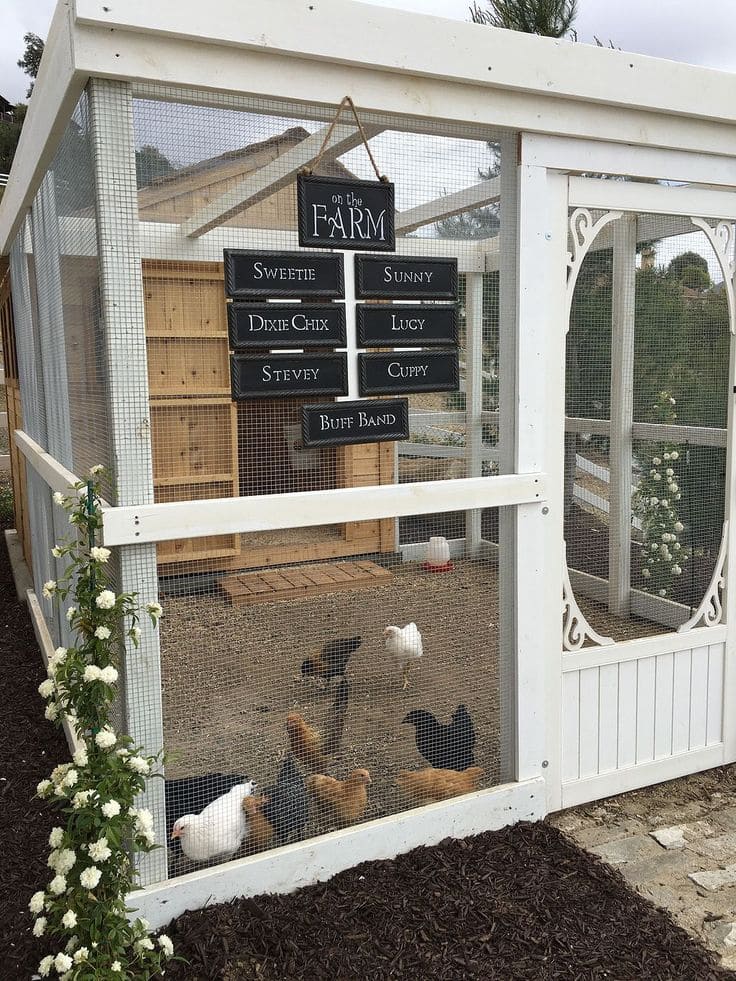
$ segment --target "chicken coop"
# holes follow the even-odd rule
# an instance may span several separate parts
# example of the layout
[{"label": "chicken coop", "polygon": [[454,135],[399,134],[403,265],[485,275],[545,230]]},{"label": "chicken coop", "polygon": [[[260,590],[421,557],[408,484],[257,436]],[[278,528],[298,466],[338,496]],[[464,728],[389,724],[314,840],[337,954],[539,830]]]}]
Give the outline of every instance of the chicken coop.
[{"label": "chicken coop", "polygon": [[230,3],[104,6],[97,0],[74,0],[57,8],[0,215],[0,251],[8,256],[0,297],[16,525],[10,536],[30,571],[29,607],[44,654],[72,639],[64,612],[42,597],[42,584],[64,570],[50,550],[70,529],[53,498],[99,463],[105,466],[104,543],[114,551],[116,587],[164,607],[160,627],[120,653],[119,724],[150,752],[166,751],[163,779],[151,779],[145,795],[162,847],[141,858],[135,903],[155,924],[216,899],[292,889],[358,863],[506,824],[736,760],[733,556],[736,123],[730,75],[620,52],[337,0],[272,0],[239,17]]}]

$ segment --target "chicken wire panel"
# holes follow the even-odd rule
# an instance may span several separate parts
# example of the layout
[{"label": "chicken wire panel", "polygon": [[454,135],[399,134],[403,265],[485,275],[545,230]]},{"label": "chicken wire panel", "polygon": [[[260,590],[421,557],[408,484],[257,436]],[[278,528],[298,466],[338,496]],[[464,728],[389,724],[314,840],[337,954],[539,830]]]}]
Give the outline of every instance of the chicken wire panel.
[{"label": "chicken wire panel", "polygon": [[159,592],[164,611],[160,627],[168,833],[174,835],[169,857],[170,874],[312,836],[499,783],[509,764],[501,758],[501,745],[510,745],[512,692],[503,688],[499,649],[499,576],[510,572],[499,559],[496,509],[477,515],[488,539],[482,539],[472,554],[457,537],[474,513],[421,515],[402,519],[401,538],[414,543],[335,562],[298,562],[235,574],[221,574],[216,560],[202,561],[185,573],[160,577]]},{"label": "chicken wire panel", "polygon": [[[155,500],[172,501],[447,479],[498,472],[499,301],[498,238],[502,216],[496,180],[500,165],[500,147],[481,131],[426,122],[423,132],[410,132],[406,120],[375,113],[360,113],[375,159],[396,186],[397,253],[457,258],[460,271],[457,302],[459,379],[458,391],[409,393],[410,437],[393,443],[304,450],[301,440],[302,406],[330,400],[312,396],[234,402],[231,397],[230,359],[222,248],[297,251],[296,172],[313,162],[334,111],[301,104],[201,94],[207,105],[189,103],[175,92],[157,88],[134,100],[138,195],[145,303]],[[368,179],[374,175],[354,125],[341,118],[327,153],[316,168],[317,174]],[[219,536],[215,539],[169,543],[159,551],[159,561],[167,564],[218,557],[233,568],[251,563],[241,536]],[[336,555],[336,529],[325,528],[303,533],[302,546],[316,557]],[[368,526],[341,533],[347,555],[377,543]],[[346,258],[345,276],[353,277],[352,254]],[[513,220],[514,208],[507,207],[502,217]],[[273,349],[266,346],[252,354],[268,355]],[[479,344],[467,344],[471,334],[480,338]],[[263,539],[263,548],[282,544]]]},{"label": "chicken wire panel", "polygon": [[[582,262],[573,297],[567,347],[565,477],[567,555],[575,595],[594,629],[619,641],[676,628],[691,617],[712,585],[723,529],[726,445],[727,385],[730,336],[728,304],[722,268],[706,234],[688,219],[640,214],[613,221]],[[630,248],[615,269],[613,244],[626,241],[619,226],[631,222]],[[638,241],[642,228],[659,237]]]},{"label": "chicken wire panel", "polygon": [[107,408],[107,376],[104,335],[100,321],[100,315],[95,198],[88,100],[85,92],[78,103],[33,204],[31,215],[32,259],[40,374],[44,390],[37,395],[45,398],[45,448],[70,471],[82,474],[98,462],[110,466],[109,424]]}]

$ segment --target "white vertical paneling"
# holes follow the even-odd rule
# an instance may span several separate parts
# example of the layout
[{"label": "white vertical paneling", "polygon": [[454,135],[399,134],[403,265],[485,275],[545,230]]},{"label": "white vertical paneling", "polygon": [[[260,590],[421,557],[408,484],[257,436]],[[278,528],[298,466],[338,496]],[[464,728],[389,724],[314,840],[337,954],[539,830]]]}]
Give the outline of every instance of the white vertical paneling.
[{"label": "white vertical paneling", "polygon": [[599,746],[598,761],[598,771],[603,772],[615,769],[617,765],[618,749],[618,716],[619,684],[618,675],[619,665],[615,663],[602,666],[599,670],[599,721],[598,742]]},{"label": "white vertical paneling", "polygon": [[637,661],[631,661],[618,664],[618,717],[617,721],[618,737],[618,767],[624,767],[633,766],[636,762],[637,706],[638,702],[637,679]]},{"label": "white vertical paneling", "polygon": [[655,753],[655,742],[654,733],[655,721],[656,657],[641,658],[637,663],[636,735],[636,763],[653,761]]},{"label": "white vertical paneling", "polygon": [[692,750],[705,746],[707,741],[708,672],[708,647],[699,647],[692,650],[690,696],[690,728],[688,749]]},{"label": "white vertical paneling", "polygon": [[579,754],[580,764],[580,778],[599,773],[598,752],[599,722],[599,667],[583,669],[580,673],[580,750]]},{"label": "white vertical paneling", "polygon": [[721,643],[709,646],[708,651],[708,698],[707,721],[707,745],[723,740],[723,699],[724,677],[724,653],[725,645]]},{"label": "white vertical paneling", "polygon": [[672,754],[673,684],[674,658],[672,653],[659,655],[656,659],[655,710],[654,754],[656,758]]},{"label": "white vertical paneling", "polygon": [[690,728],[691,661],[691,650],[686,650],[674,653],[673,676],[673,713],[672,736],[672,753],[686,752],[689,748]]},{"label": "white vertical paneling", "polygon": [[563,730],[562,735],[562,781],[576,780],[579,776],[580,717],[580,672],[570,672],[563,675],[562,696],[563,700],[562,715]]}]

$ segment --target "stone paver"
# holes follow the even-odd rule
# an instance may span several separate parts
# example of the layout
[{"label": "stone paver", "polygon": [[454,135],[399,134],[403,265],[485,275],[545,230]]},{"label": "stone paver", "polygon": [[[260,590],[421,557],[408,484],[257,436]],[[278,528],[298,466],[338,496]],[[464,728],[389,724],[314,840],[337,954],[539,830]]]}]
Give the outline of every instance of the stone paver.
[{"label": "stone paver", "polygon": [[615,840],[589,847],[588,850],[593,852],[609,864],[616,865],[635,862],[658,854],[660,850],[655,842],[648,835],[636,835]]},{"label": "stone paver", "polygon": [[654,830],[648,833],[665,849],[679,849],[685,847],[686,841],[682,826],[674,826]]},{"label": "stone paver", "polygon": [[727,886],[736,885],[736,863],[723,869],[701,871],[690,873],[689,878],[703,888],[709,891],[714,892]]}]

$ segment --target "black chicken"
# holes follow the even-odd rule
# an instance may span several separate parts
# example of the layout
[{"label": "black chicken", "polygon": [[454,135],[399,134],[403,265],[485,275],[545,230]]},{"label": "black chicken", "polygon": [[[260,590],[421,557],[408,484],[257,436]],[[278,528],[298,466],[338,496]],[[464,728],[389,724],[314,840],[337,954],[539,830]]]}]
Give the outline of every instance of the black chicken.
[{"label": "black chicken", "polygon": [[461,703],[454,713],[448,726],[439,723],[433,714],[424,710],[411,710],[402,721],[403,724],[412,724],[415,728],[416,749],[433,768],[463,771],[475,764],[474,754],[475,734],[473,723],[465,705]]},{"label": "black chicken", "polygon": [[308,818],[308,806],[304,780],[293,756],[289,754],[281,768],[275,784],[265,788],[263,795],[267,798],[267,802],[263,807],[263,815],[273,827],[277,844],[282,845],[301,838]]},{"label": "black chicken", "polygon": [[328,642],[322,648],[319,654],[305,659],[301,666],[301,673],[303,677],[318,677],[329,683],[333,678],[343,676],[349,659],[362,643],[362,637],[357,636],[349,638],[342,638]]}]

